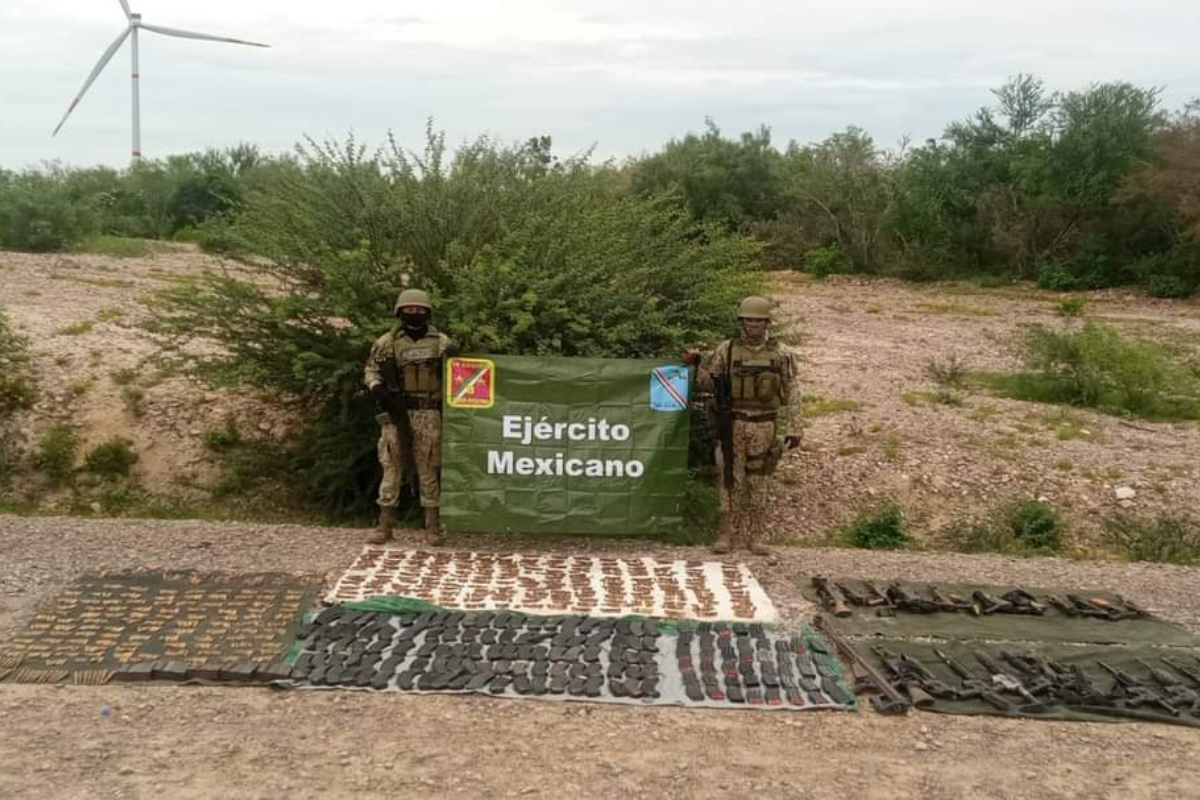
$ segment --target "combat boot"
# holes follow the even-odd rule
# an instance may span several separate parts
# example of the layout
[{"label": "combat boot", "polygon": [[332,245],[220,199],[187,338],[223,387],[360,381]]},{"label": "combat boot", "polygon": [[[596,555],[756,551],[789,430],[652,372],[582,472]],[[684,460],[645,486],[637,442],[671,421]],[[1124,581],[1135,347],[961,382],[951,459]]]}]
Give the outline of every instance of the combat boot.
[{"label": "combat boot", "polygon": [[712,547],[712,552],[719,555],[728,554],[733,549],[733,526],[731,521],[727,518],[722,518],[718,531],[718,535]]},{"label": "combat boot", "polygon": [[436,507],[427,507],[425,510],[425,528],[423,540],[427,546],[439,546],[443,544],[443,540],[441,534],[439,524],[439,509]]},{"label": "combat boot", "polygon": [[381,506],[378,524],[366,541],[370,544],[384,544],[392,538],[393,528],[395,520],[396,509],[392,506]]},{"label": "combat boot", "polygon": [[745,547],[748,551],[757,556],[768,557],[772,556],[773,552],[760,541],[761,532],[756,529],[749,529],[746,534],[745,541]]}]

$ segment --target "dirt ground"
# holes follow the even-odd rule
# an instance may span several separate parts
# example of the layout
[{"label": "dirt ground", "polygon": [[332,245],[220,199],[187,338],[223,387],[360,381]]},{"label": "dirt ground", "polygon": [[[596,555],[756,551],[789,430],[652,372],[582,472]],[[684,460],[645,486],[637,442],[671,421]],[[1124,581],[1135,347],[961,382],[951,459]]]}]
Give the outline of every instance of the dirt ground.
[{"label": "dirt ground", "polygon": [[[536,797],[591,796],[843,798],[1200,798],[1192,765],[1200,758],[1200,730],[1165,725],[1072,723],[944,716],[917,711],[902,719],[859,713],[775,713],[626,707],[465,697],[127,685],[57,687],[2,684],[0,696],[0,798],[410,797]],[[91,569],[166,566],[211,569],[318,571],[332,576],[348,565],[360,549],[362,530],[188,521],[167,522],[0,516],[0,643],[14,634],[36,609],[76,576]],[[928,580],[947,577],[1075,588],[1109,587],[1200,633],[1200,569],[1144,564],[786,547],[773,565],[754,559],[751,566],[788,622],[809,616],[814,609],[799,594],[799,585],[814,573]],[[478,549],[522,548],[679,558],[708,557],[700,548],[668,547],[649,541],[512,540],[455,536],[450,546]]]},{"label": "dirt ground", "polygon": [[[1065,514],[1071,525],[1070,546],[1085,552],[1093,547],[1100,517],[1123,510],[1150,515],[1163,509],[1200,508],[1200,424],[1129,421],[1093,412],[1007,400],[979,391],[960,391],[958,406],[935,401],[927,362],[956,355],[972,370],[1017,369],[1017,342],[1031,323],[1061,328],[1082,323],[1057,315],[1063,296],[1025,286],[985,289],[965,284],[920,285],[837,276],[819,282],[800,274],[779,273],[773,282],[781,319],[777,329],[798,345],[802,392],[809,400],[803,451],[789,455],[780,468],[779,493],[765,522],[768,538],[778,542],[817,542],[861,512],[896,500],[924,535],[955,521],[982,514],[1012,499],[1043,498]],[[140,456],[134,475],[151,492],[198,501],[218,474],[203,436],[233,418],[244,434],[283,441],[295,434],[302,411],[292,400],[204,386],[181,375],[140,323],[147,317],[142,301],[154,291],[187,282],[201,273],[235,270],[241,267],[181,245],[148,257],[126,259],[84,254],[38,255],[0,252],[0,304],[30,340],[40,399],[16,426],[27,449],[50,424],[67,421],[80,431],[82,451],[113,436],[129,439]],[[1118,290],[1073,295],[1084,300],[1086,313],[1130,335],[1166,343],[1182,357],[1200,361],[1200,301],[1162,301]],[[37,474],[25,476],[24,486],[44,511],[71,509],[72,497],[39,484]],[[211,344],[197,341],[188,350],[211,349]]]},{"label": "dirt ground", "polygon": [[[498,700],[485,698],[155,686],[55,687],[0,684],[0,798],[609,796],[839,798],[1200,798],[1200,731],[1167,725],[1070,723],[914,714],[898,719],[862,713],[755,713]],[[973,369],[1015,369],[1014,342],[1027,324],[1071,325],[1055,313],[1060,296],[1026,288],[984,289],[780,275],[775,284],[783,318],[800,349],[803,391],[810,399],[804,448],[782,464],[778,494],[765,525],[774,541],[812,544],[861,510],[898,500],[923,534],[1016,497],[1043,497],[1067,514],[1074,551],[1088,551],[1098,518],[1121,508],[1116,489],[1134,490],[1123,507],[1138,512],[1200,507],[1200,425],[1136,423],[1081,410],[1066,411],[964,391],[960,406],[934,402],[926,362],[956,353]],[[142,259],[0,253],[0,304],[30,339],[40,401],[17,424],[26,448],[51,424],[70,420],[88,446],[118,435],[131,440],[140,456],[135,476],[150,491],[185,495],[216,476],[202,436],[231,417],[253,434],[285,441],[295,430],[301,410],[288,400],[204,387],[176,374],[143,329],[141,299],[149,292],[228,265],[186,249]],[[0,515],[0,648],[52,595],[82,573],[101,568],[165,567],[339,573],[359,551],[362,531],[270,524]],[[751,562],[786,622],[812,614],[797,586],[813,574],[925,580],[967,580],[1115,590],[1200,634],[1200,569],[1103,561],[782,547],[776,563]],[[1185,355],[1200,352],[1200,305],[1107,292],[1087,295],[1087,310],[1127,333],[1166,342]],[[644,541],[537,540],[461,537],[450,545],[478,549],[546,548],[675,558],[708,557],[703,550]],[[23,477],[43,513],[61,513],[73,500]]]}]

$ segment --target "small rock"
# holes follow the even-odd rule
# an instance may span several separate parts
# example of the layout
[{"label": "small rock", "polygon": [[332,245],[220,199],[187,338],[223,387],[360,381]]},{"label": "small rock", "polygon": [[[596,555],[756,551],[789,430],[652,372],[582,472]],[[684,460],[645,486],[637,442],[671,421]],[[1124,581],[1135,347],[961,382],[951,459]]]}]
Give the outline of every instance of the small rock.
[{"label": "small rock", "polygon": [[1133,500],[1137,495],[1136,490],[1128,486],[1120,486],[1115,489],[1115,495],[1118,500]]},{"label": "small rock", "polygon": [[929,749],[929,745],[923,741],[919,741],[914,744],[914,749],[918,751],[925,751]]},{"label": "small rock", "polygon": [[134,774],[134,770],[130,767],[126,766],[119,769],[118,774],[122,776],[128,776]]},{"label": "small rock", "polygon": [[260,431],[265,432],[270,432],[272,425],[268,422],[264,421],[259,423],[258,427]]},{"label": "small rock", "polygon": [[1133,508],[1136,504],[1132,500],[1119,500],[1118,505],[1122,508],[1126,509]]}]

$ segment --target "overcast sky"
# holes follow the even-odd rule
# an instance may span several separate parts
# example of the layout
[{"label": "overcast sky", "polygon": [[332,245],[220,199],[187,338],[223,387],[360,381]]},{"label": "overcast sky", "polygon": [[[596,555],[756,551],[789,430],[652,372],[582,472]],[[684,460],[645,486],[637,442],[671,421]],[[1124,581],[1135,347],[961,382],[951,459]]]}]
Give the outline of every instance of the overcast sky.
[{"label": "overcast sky", "polygon": [[[303,134],[342,136],[352,129],[364,141],[378,143],[391,128],[405,145],[419,147],[428,117],[455,142],[487,131],[509,141],[549,133],[561,153],[596,145],[597,155],[620,157],[657,149],[669,138],[702,128],[707,115],[729,134],[767,123],[777,144],[814,141],[854,123],[888,146],[908,134],[917,142],[940,134],[945,124],[991,101],[987,91],[1018,71],[1038,74],[1054,88],[1080,88],[1092,82],[1118,79],[1164,88],[1163,103],[1171,109],[1200,94],[1200,3],[1195,0],[1010,0],[985,5],[951,0],[878,0],[735,2],[664,0],[444,2],[265,0],[128,0],[146,23],[271,43],[262,49],[141,34],[142,147],[147,158],[251,140],[267,151],[288,150]],[[102,52],[126,24],[118,0],[0,0],[0,166],[19,168],[51,158],[75,165],[128,164],[131,136],[129,44],[119,51],[57,136],[49,135]]]}]

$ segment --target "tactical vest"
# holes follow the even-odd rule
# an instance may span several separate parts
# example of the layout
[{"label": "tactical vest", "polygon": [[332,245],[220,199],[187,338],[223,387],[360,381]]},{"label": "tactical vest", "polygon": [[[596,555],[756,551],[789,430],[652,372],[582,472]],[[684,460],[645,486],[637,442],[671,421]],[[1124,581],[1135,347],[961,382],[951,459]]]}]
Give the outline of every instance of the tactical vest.
[{"label": "tactical vest", "polygon": [[727,365],[731,399],[734,411],[754,412],[775,412],[782,406],[784,385],[786,379],[785,356],[778,351],[777,342],[770,340],[762,347],[754,348],[739,339],[730,342]]},{"label": "tactical vest", "polygon": [[440,401],[442,382],[442,342],[440,336],[431,329],[425,336],[415,341],[402,332],[394,334],[393,345],[397,366],[404,391],[408,396],[432,401]]}]

